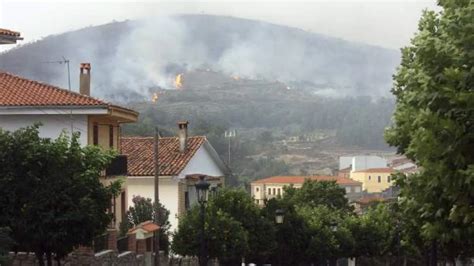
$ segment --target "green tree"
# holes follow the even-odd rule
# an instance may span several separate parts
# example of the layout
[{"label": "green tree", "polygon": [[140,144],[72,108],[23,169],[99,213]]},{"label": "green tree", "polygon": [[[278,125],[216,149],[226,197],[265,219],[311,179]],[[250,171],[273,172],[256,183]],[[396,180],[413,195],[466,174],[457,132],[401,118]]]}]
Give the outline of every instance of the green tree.
[{"label": "green tree", "polygon": [[316,207],[320,205],[323,205],[333,209],[339,209],[351,212],[353,208],[349,204],[347,199],[345,196],[345,190],[338,185],[335,181],[322,181],[306,180],[301,188],[297,189],[292,186],[285,188],[284,196],[284,200],[293,205]]},{"label": "green tree", "polygon": [[[248,251],[248,235],[242,225],[227,213],[215,208],[207,208],[205,219],[205,233],[204,240],[207,246],[208,255],[208,259],[218,259],[221,264],[226,265],[236,265],[240,263],[241,259]],[[178,228],[173,237],[172,248],[174,253],[185,256],[198,256],[200,248],[200,230],[201,226],[200,213],[200,209],[198,205],[194,205],[181,219]]]},{"label": "green tree", "polygon": [[53,253],[58,258],[63,257],[79,245],[90,245],[95,236],[104,232],[111,220],[111,216],[107,212],[111,197],[115,196],[120,190],[120,182],[114,182],[108,187],[103,186],[99,179],[103,170],[115,155],[111,152],[105,152],[98,147],[92,146],[81,147],[78,133],[70,139],[64,135],[55,140],[47,139],[39,137],[38,125],[11,132],[0,130],[0,191],[0,227],[9,227],[11,231],[11,237],[19,246],[35,253],[41,265],[44,265],[43,256],[46,256],[48,265],[51,265]]},{"label": "green tree", "polygon": [[11,231],[10,229],[5,227],[1,227],[0,230],[0,265],[9,265],[10,261],[8,254],[10,250],[14,243],[10,236]]},{"label": "green tree", "polygon": [[125,236],[129,229],[140,224],[141,223],[147,221],[154,220],[155,211],[159,210],[159,223],[160,227],[159,231],[160,243],[160,250],[164,250],[168,254],[169,246],[169,230],[170,226],[169,217],[170,212],[160,203],[152,203],[152,200],[150,198],[146,198],[139,196],[134,196],[132,200],[133,204],[126,213],[125,218],[120,225],[120,235]]},{"label": "green tree", "polygon": [[[260,210],[246,191],[242,189],[232,189],[224,188],[219,191],[215,197],[213,197],[209,204],[209,207],[214,209],[218,212],[223,212],[228,214],[235,220],[240,223],[246,232],[248,237],[248,250],[244,255],[247,261],[260,264],[265,262],[270,256],[274,247],[274,229],[273,224],[262,216],[261,210]],[[265,235],[261,233],[265,231]]]},{"label": "green tree", "polygon": [[419,23],[419,30],[409,46],[402,49],[402,61],[397,73],[394,77],[395,83],[393,93],[396,97],[396,110],[394,116],[394,124],[386,133],[386,138],[390,145],[397,147],[399,152],[414,160],[421,168],[420,173],[397,179],[401,188],[402,206],[413,217],[421,217],[418,221],[423,239],[432,245],[432,264],[435,263],[438,247],[448,257],[452,259],[458,256],[472,256],[474,243],[474,210],[473,206],[474,190],[474,74],[473,70],[474,62],[474,1],[456,1],[440,0],[439,5],[443,8],[442,12],[425,11]]}]

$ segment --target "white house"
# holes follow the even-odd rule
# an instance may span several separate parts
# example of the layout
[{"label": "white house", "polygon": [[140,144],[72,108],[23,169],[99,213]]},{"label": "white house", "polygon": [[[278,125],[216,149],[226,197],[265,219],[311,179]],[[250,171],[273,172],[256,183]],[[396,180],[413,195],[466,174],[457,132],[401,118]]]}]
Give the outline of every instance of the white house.
[{"label": "white house", "polygon": [[[84,62],[80,67],[80,93],[72,92],[61,88],[31,80],[0,71],[0,129],[12,131],[39,123],[43,124],[39,129],[40,137],[56,139],[61,133],[71,134],[71,131],[80,133],[80,145],[98,145],[105,149],[114,149],[120,152],[120,127],[122,123],[135,122],[138,118],[138,113],[132,110],[105,102],[90,96],[90,64]],[[105,172],[107,178],[102,178],[101,180],[105,185],[116,179],[118,175],[126,174],[126,159],[121,155],[111,164],[115,167],[108,168]],[[114,225],[118,225],[126,208],[126,186],[120,196],[111,200],[110,212],[114,214]]]},{"label": "white house", "polygon": [[[215,150],[204,136],[198,136],[188,137],[187,130],[188,122],[179,122],[179,137],[167,137],[159,138],[159,145],[158,160],[160,168],[159,183],[159,200],[170,212],[170,222],[172,230],[176,229],[180,215],[196,201],[195,184],[197,180],[197,175],[203,174],[209,176],[208,180],[213,187],[224,183],[224,178],[228,171],[226,166],[219,157]],[[154,166],[154,137],[122,137],[121,142],[122,152],[128,156],[128,205],[133,206],[132,200],[134,195],[154,199],[154,177],[155,173]]]}]

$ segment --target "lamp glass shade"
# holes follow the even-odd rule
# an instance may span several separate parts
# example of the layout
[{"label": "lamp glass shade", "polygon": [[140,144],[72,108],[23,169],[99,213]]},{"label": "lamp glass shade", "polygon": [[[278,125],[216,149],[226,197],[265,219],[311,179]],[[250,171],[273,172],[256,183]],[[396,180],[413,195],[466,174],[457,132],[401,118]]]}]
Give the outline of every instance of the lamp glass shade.
[{"label": "lamp glass shade", "polygon": [[197,194],[197,199],[200,204],[203,204],[207,202],[208,200],[208,196],[209,188],[210,184],[205,180],[205,176],[200,176],[200,180],[197,182],[195,186]]},{"label": "lamp glass shade", "polygon": [[284,220],[284,211],[280,209],[279,209],[275,211],[275,222],[278,224],[282,224]]}]

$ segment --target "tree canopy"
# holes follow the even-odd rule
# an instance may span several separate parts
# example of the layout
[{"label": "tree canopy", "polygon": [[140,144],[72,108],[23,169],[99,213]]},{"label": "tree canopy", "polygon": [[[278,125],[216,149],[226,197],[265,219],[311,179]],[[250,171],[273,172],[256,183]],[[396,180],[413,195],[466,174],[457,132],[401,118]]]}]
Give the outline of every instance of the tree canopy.
[{"label": "tree canopy", "polygon": [[159,217],[160,235],[159,233],[160,241],[160,250],[164,250],[167,254],[169,249],[169,230],[170,226],[169,217],[170,212],[160,203],[153,203],[150,198],[146,198],[139,196],[134,196],[132,200],[133,204],[125,214],[125,218],[120,225],[120,235],[125,236],[129,229],[143,222],[147,221],[154,220],[155,211],[159,211]]},{"label": "tree canopy", "polygon": [[45,254],[49,265],[53,253],[58,259],[66,255],[79,245],[90,245],[95,236],[104,232],[111,220],[111,216],[107,212],[111,197],[115,196],[120,190],[120,182],[114,182],[109,186],[104,186],[99,179],[102,172],[114,156],[113,152],[105,152],[98,147],[92,146],[81,147],[78,139],[79,135],[75,134],[71,139],[64,135],[55,140],[39,137],[39,124],[12,132],[0,130],[0,196],[0,227],[7,227],[11,229],[11,236],[16,243],[16,249],[34,251],[42,264]]},{"label": "tree canopy", "polygon": [[397,147],[399,152],[414,160],[421,168],[420,173],[409,176],[401,176],[397,181],[401,187],[402,209],[407,213],[407,217],[416,217],[424,241],[431,243],[433,249],[440,248],[448,258],[473,255],[474,221],[474,85],[474,1],[456,1],[440,0],[439,5],[443,8],[442,12],[425,11],[419,23],[418,32],[412,40],[411,45],[402,49],[402,62],[394,78],[393,93],[396,97],[396,108],[393,125],[386,133],[386,138],[390,145]]}]

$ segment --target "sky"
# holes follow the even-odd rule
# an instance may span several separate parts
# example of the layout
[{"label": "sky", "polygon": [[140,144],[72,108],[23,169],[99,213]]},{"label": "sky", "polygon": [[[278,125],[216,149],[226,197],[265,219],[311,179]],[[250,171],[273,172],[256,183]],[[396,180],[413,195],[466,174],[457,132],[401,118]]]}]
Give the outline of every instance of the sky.
[{"label": "sky", "polygon": [[[331,0],[296,1],[284,0],[272,0],[234,1],[230,0],[198,1],[189,1],[176,0],[172,1],[148,0],[141,1],[121,0],[105,0],[99,1],[83,0],[79,1],[61,0],[50,1],[0,0],[0,28],[6,28],[21,32],[23,39],[19,44],[37,40],[52,34],[56,34],[89,26],[98,25],[114,21],[119,21],[176,14],[186,14],[190,13],[224,15],[260,20],[299,28],[307,31],[329,35],[351,41],[360,42],[390,48],[397,49],[408,44],[415,31],[423,9],[438,10],[435,0],[410,0],[400,1],[378,0]],[[15,46],[3,46],[0,51],[10,49]]]}]

